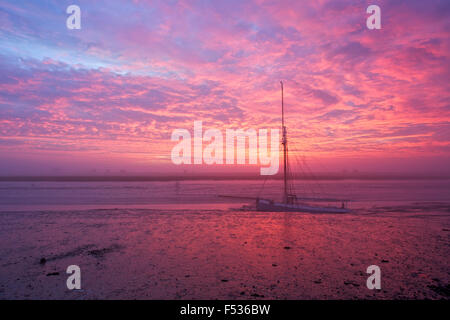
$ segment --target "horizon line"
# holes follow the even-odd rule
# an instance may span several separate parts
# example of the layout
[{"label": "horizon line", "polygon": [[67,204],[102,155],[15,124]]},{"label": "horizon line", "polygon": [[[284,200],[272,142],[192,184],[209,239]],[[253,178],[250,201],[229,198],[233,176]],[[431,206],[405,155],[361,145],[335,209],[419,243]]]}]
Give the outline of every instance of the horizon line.
[{"label": "horizon line", "polygon": [[[99,175],[74,174],[60,175],[6,175],[0,176],[0,181],[5,182],[24,181],[36,182],[40,181],[59,182],[86,182],[90,181],[94,182],[109,181],[175,181],[198,180],[263,180],[267,179],[274,180],[284,179],[282,175],[278,174],[271,176],[264,176],[257,174],[237,174],[233,175],[216,173],[212,174],[203,174],[149,174]],[[292,179],[297,180],[428,180],[445,180],[450,179],[450,174],[426,173],[377,173],[345,172],[337,172],[333,173],[298,174]]]}]

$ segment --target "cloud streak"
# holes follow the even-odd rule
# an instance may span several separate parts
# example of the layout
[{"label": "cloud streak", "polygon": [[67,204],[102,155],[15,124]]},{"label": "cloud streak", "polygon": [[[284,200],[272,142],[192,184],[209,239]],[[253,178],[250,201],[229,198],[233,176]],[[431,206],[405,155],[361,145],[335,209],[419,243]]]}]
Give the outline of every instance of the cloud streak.
[{"label": "cloud streak", "polygon": [[14,159],[25,154],[54,157],[54,151],[83,158],[112,154],[122,154],[124,163],[131,166],[134,161],[145,161],[149,165],[170,160],[170,133],[176,128],[192,128],[193,120],[202,120],[205,126],[222,128],[277,127],[280,121],[278,80],[285,80],[287,123],[292,143],[300,146],[303,154],[320,157],[373,158],[391,157],[394,152],[405,159],[416,156],[436,156],[449,159],[450,96],[450,38],[449,5],[447,1],[379,1],[382,12],[382,29],[370,31],[365,26],[365,1],[131,1],[78,1],[82,11],[82,30],[67,30],[65,24],[67,1],[3,2],[0,6],[0,151]]}]

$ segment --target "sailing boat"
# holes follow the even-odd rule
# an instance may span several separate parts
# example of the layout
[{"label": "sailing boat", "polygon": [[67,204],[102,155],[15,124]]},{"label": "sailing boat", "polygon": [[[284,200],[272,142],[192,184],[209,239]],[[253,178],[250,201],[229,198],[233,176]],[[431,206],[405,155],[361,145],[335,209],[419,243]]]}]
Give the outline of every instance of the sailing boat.
[{"label": "sailing boat", "polygon": [[[288,172],[289,168],[288,157],[288,150],[287,129],[284,120],[284,93],[283,82],[280,80],[281,88],[281,98],[282,120],[282,137],[281,144],[283,148],[283,176],[284,188],[283,197],[281,202],[267,199],[256,198],[256,211],[297,212],[322,213],[346,213],[351,211],[346,206],[347,200],[308,198],[300,198],[295,195],[291,184],[290,184]],[[305,200],[319,202],[341,202],[341,207],[327,206],[317,206],[306,203]]]}]

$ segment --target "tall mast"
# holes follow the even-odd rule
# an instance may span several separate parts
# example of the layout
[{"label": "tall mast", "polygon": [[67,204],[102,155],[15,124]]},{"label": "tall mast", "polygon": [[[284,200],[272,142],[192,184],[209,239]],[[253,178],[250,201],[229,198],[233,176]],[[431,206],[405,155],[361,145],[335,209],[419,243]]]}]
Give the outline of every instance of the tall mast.
[{"label": "tall mast", "polygon": [[283,83],[284,82],[280,81],[281,87],[281,92],[282,112],[282,137],[283,153],[284,173],[284,199],[283,199],[285,203],[288,203],[287,179],[287,132],[286,128],[284,124],[284,100]]}]

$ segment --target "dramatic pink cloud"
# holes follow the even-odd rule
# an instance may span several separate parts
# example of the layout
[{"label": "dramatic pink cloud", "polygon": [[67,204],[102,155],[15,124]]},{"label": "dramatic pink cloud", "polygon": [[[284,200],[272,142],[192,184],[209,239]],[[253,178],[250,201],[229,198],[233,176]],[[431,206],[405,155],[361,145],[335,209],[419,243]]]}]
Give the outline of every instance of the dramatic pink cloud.
[{"label": "dramatic pink cloud", "polygon": [[366,29],[366,1],[137,1],[77,1],[82,11],[82,30],[68,30],[65,25],[67,1],[3,2],[0,6],[0,143],[2,174],[33,168],[75,168],[107,167],[146,170],[162,165],[170,172],[171,132],[178,127],[192,130],[194,120],[202,120],[205,127],[228,128],[277,128],[280,120],[279,79],[285,82],[287,119],[292,150],[311,159],[319,159],[328,170],[352,169],[389,171],[396,170],[442,170],[450,157],[450,26],[448,1],[376,1],[382,11],[382,30]]}]

